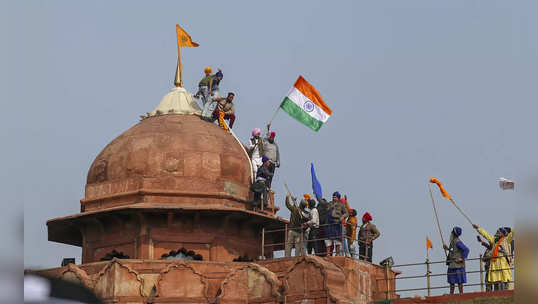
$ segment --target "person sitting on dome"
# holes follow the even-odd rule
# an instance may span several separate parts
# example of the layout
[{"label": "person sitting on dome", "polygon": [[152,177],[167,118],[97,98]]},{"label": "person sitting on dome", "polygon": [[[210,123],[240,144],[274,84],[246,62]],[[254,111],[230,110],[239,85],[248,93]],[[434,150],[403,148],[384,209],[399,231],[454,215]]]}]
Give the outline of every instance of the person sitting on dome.
[{"label": "person sitting on dome", "polygon": [[256,177],[256,181],[252,184],[251,189],[254,194],[253,207],[255,211],[261,206],[261,200],[263,195],[264,208],[268,208],[268,195],[267,191],[268,187],[267,184],[267,180],[274,174],[269,170],[270,160],[266,157],[262,157],[262,166],[258,168]]},{"label": "person sitting on dome", "polygon": [[226,98],[218,97],[213,100],[218,102],[217,106],[213,112],[212,116],[214,120],[218,119],[220,115],[223,115],[223,119],[229,120],[229,128],[232,129],[235,119],[235,107],[233,101],[235,95],[233,92],[229,92]]}]

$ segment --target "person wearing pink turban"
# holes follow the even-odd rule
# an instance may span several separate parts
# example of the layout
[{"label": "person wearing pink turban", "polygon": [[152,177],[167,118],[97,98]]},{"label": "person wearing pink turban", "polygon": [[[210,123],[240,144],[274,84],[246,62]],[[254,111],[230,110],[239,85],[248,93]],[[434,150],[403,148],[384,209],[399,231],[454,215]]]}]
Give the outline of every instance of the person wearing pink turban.
[{"label": "person wearing pink turban", "polygon": [[373,242],[376,239],[380,236],[380,232],[379,232],[376,227],[372,222],[372,216],[367,212],[363,215],[362,220],[363,224],[361,226],[359,232],[358,240],[359,246],[359,259],[363,260],[367,260],[368,262],[372,262]]}]

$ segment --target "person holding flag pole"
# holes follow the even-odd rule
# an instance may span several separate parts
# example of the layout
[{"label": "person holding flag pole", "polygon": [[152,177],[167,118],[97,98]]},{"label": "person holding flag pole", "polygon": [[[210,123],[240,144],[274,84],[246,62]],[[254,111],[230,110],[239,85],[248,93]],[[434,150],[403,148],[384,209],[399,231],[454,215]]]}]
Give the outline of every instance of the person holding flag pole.
[{"label": "person holding flag pole", "polygon": [[[448,268],[447,275],[447,280],[450,285],[450,293],[454,294],[455,284],[458,284],[459,293],[463,294],[463,286],[466,282],[465,260],[469,254],[469,250],[459,238],[462,233],[462,229],[456,226],[452,230],[450,240],[450,245],[448,246],[443,242],[443,247],[445,250],[445,254],[448,250],[447,261]],[[450,194],[445,190],[441,182],[437,178],[431,177],[429,182],[437,184],[443,197],[448,198],[456,208],[469,222],[473,227],[475,226],[470,219],[454,201]],[[437,214],[434,203],[434,210],[438,222]],[[432,197],[432,204],[433,202],[433,196],[430,189],[430,194]]]},{"label": "person holding flag pole", "polygon": [[[292,195],[286,183],[284,185],[288,193],[285,200],[286,207],[290,210],[290,222],[287,236],[285,242],[285,257],[291,257],[291,249],[295,247],[295,256],[302,256],[304,253],[304,242],[303,225],[304,219],[302,213],[302,211],[306,208],[306,204],[303,199],[298,207],[296,202],[296,198]],[[290,203],[290,198],[293,202],[293,204]]]}]

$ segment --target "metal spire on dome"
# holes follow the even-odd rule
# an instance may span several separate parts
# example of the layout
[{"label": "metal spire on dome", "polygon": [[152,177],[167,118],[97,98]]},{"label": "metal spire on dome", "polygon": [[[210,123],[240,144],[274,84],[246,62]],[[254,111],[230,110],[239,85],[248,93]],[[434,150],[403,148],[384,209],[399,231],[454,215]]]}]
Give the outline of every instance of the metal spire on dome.
[{"label": "metal spire on dome", "polygon": [[180,69],[180,63],[178,62],[176,69],[175,77],[174,81],[174,85],[177,87],[181,87],[182,85],[182,81]]},{"label": "metal spire on dome", "polygon": [[189,34],[178,25],[176,23],[176,28],[178,52],[178,58],[174,80],[174,87],[168,94],[164,96],[159,105],[152,111],[140,116],[141,120],[154,116],[169,114],[178,114],[201,115],[201,109],[187,90],[182,87],[182,75],[181,52],[180,54],[181,47],[198,47],[199,43],[193,42]]}]

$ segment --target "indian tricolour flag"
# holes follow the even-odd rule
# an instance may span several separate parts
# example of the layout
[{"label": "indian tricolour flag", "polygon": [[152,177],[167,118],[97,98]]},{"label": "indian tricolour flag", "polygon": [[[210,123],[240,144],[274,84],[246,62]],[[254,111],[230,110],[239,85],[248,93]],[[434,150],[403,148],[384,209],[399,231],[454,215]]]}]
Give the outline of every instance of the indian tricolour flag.
[{"label": "indian tricolour flag", "polygon": [[324,102],[321,96],[317,90],[301,76],[299,77],[290,91],[283,101],[280,107],[297,120],[317,132],[328,119],[332,113],[332,111]]}]

